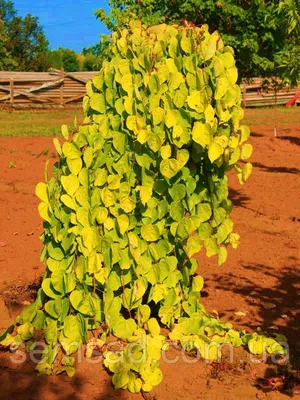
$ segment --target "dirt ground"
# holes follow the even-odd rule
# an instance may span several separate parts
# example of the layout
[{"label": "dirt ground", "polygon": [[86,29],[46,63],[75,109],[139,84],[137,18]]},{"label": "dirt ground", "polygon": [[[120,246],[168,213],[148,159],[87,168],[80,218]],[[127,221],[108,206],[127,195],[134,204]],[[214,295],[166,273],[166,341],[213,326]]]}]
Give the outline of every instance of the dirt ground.
[{"label": "dirt ground", "polygon": [[[225,265],[217,267],[215,259],[207,259],[202,252],[199,256],[199,272],[205,279],[203,302],[210,314],[218,312],[220,318],[233,322],[236,327],[254,331],[259,327],[269,332],[280,332],[287,336],[291,350],[291,365],[300,370],[299,304],[300,274],[300,111],[299,106],[296,120],[285,122],[289,116],[283,112],[279,115],[281,122],[278,136],[274,138],[273,121],[273,110],[247,111],[246,118],[252,132],[251,142],[255,148],[251,160],[254,166],[253,175],[242,188],[234,175],[230,175],[230,189],[234,207],[232,216],[236,230],[241,236],[240,246],[236,250],[230,249],[228,259]],[[38,280],[45,268],[39,261],[41,246],[39,236],[43,230],[37,210],[38,201],[34,194],[35,184],[42,180],[45,161],[55,159],[51,137],[0,137],[0,330],[9,324],[35,291]],[[193,359],[184,360],[179,350],[171,350],[168,359],[180,355],[177,363],[162,363],[164,378],[162,384],[145,397],[149,400],[184,400],[279,399],[288,399],[289,395],[278,391],[269,391],[254,384],[257,378],[271,377],[278,372],[276,365],[264,363],[254,363],[246,351],[238,349],[233,364],[209,365],[201,361],[192,364]],[[134,395],[112,389],[109,376],[100,363],[94,365],[84,361],[78,365],[76,374],[72,379],[66,376],[38,377],[31,362],[16,364],[9,359],[12,355],[0,352],[0,399],[66,400],[143,399],[142,394]],[[296,393],[293,398],[300,398]]]}]

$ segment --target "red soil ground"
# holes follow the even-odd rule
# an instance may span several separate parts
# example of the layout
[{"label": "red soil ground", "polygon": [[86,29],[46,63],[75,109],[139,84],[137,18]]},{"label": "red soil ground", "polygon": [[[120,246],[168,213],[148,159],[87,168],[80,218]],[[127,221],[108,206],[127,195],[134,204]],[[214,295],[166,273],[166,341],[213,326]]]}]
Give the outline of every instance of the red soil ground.
[{"label": "red soil ground", "polygon": [[[279,332],[287,335],[291,349],[291,362],[294,368],[300,369],[299,309],[300,267],[299,241],[300,236],[300,110],[299,122],[286,125],[280,129],[278,137],[274,138],[272,124],[253,125],[251,141],[255,149],[251,160],[254,166],[253,174],[247,183],[241,187],[233,173],[230,177],[231,197],[234,203],[233,217],[236,232],[242,237],[238,249],[229,251],[228,261],[221,267],[217,267],[215,259],[207,260],[202,252],[199,256],[199,272],[206,282],[203,294],[203,302],[210,313],[218,312],[220,318],[233,322],[236,327],[254,331],[259,327],[270,332]],[[26,301],[31,301],[31,292],[35,290],[34,283],[43,273],[44,267],[39,260],[41,245],[39,238],[42,228],[41,220],[37,212],[38,201],[34,194],[35,184],[43,179],[43,170],[46,159],[55,159],[52,139],[48,137],[25,137],[19,138],[1,137],[0,145],[0,330],[9,324]],[[289,399],[287,395],[278,391],[268,391],[254,385],[256,378],[270,377],[278,373],[277,366],[263,363],[253,363],[246,351],[238,349],[234,364],[209,365],[201,361],[194,364],[185,362],[181,356],[176,364],[162,363],[164,378],[162,384],[145,397],[152,400],[207,399],[213,400],[249,399]],[[38,377],[31,362],[16,364],[9,359],[12,354],[0,352],[0,399],[76,399],[100,400],[109,399],[142,399],[142,394],[132,395],[123,391],[114,391],[111,386],[110,378],[101,363],[94,365],[85,361],[78,366],[76,375],[71,379],[66,376]],[[270,121],[272,113],[266,111],[265,119]],[[50,149],[49,154],[42,154],[46,147]],[[236,312],[243,312],[245,316],[236,316]],[[180,352],[172,350],[169,357]]]}]

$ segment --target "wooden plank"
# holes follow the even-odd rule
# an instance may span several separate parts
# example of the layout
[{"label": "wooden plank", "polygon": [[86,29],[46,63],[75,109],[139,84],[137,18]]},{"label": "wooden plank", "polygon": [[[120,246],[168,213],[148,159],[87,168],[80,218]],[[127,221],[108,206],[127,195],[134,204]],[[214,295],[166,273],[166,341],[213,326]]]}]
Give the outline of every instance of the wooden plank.
[{"label": "wooden plank", "polygon": [[13,107],[14,101],[14,81],[12,78],[10,81],[10,101],[11,107]]},{"label": "wooden plank", "polygon": [[60,86],[60,104],[63,105],[64,103],[64,99],[63,101],[64,95],[64,68],[62,67],[60,71],[60,76],[62,80],[63,78],[63,81]]},{"label": "wooden plank", "polygon": [[[29,95],[33,92],[38,91],[42,89],[51,87],[60,83],[64,80],[61,77],[61,79],[43,84],[39,86],[33,87],[25,91],[15,90],[14,98],[15,97],[22,95],[28,96]],[[9,95],[7,96],[1,97],[0,100],[1,101],[8,99],[11,96]],[[0,88],[2,89],[4,88],[1,84]],[[34,94],[33,96],[35,96]]]},{"label": "wooden plank", "polygon": [[[66,72],[63,74],[61,70],[52,69],[48,72],[12,72],[0,71],[0,94],[1,92],[0,102],[8,100],[8,104],[13,104],[14,106],[23,104],[29,106],[34,106],[34,103],[43,103],[39,106],[50,105],[57,106],[72,103],[80,102],[86,92],[85,83],[100,71],[73,72],[75,73]],[[283,87],[275,93],[271,88],[268,90],[263,90],[262,85],[265,80],[264,78],[253,78],[248,84],[244,79],[240,86],[242,105],[244,107],[266,105],[273,105],[277,102],[283,104],[290,100],[298,90],[295,88]]]},{"label": "wooden plank", "polygon": [[46,102],[51,102],[52,104],[53,100],[52,99],[44,97],[40,97],[40,96],[22,91],[16,90],[14,88],[14,93],[15,93],[13,97],[15,103],[15,98],[17,103],[18,102],[18,98],[16,97],[24,96],[28,99],[21,100],[24,102],[25,101],[32,100],[36,100],[36,101],[45,103]]},{"label": "wooden plank", "polygon": [[82,83],[86,84],[90,79],[85,80],[81,78],[80,78],[77,76],[75,76],[69,73],[68,73],[64,75],[66,76],[64,77],[68,77]]},{"label": "wooden plank", "polygon": [[[14,87],[13,98],[13,99],[19,96],[24,95],[29,98],[33,98],[39,101],[46,101],[51,99],[45,99],[31,93],[26,92],[28,91],[16,90]],[[10,99],[11,95],[11,94],[8,95],[1,98],[0,97],[0,101],[6,99]],[[10,92],[10,89],[0,86],[0,90],[1,89],[5,91]],[[11,103],[11,100],[10,101]]]},{"label": "wooden plank", "polygon": [[67,99],[64,101],[64,104],[66,104],[73,101],[79,100],[85,96],[85,93],[81,94]]},{"label": "wooden plank", "polygon": [[6,87],[7,86],[0,85],[0,89],[6,92],[10,92],[10,88]]},{"label": "wooden plank", "polygon": [[53,67],[49,68],[49,72],[52,73],[60,75],[61,74],[61,70],[60,69],[52,68]]},{"label": "wooden plank", "polygon": [[38,81],[45,82],[53,81],[53,76],[48,73],[42,72],[43,73],[37,72],[6,72],[0,71],[0,82],[5,82],[9,83],[9,82],[11,78],[18,82],[29,82],[34,81],[34,82]]}]

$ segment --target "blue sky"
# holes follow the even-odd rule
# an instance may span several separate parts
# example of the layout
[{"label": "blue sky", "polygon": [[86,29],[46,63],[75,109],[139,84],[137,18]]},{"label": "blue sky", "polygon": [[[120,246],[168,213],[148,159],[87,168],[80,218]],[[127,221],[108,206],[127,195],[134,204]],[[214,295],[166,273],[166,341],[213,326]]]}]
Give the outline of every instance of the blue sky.
[{"label": "blue sky", "polygon": [[88,47],[95,44],[99,41],[99,34],[108,32],[107,28],[95,17],[93,13],[95,9],[102,8],[108,10],[108,2],[104,0],[41,0],[37,1],[33,0],[14,0],[15,7],[19,15],[23,16],[29,13],[38,17],[40,24],[44,27],[44,32],[50,44],[50,49],[56,49],[60,46],[73,49],[77,52],[81,51],[83,47]]}]

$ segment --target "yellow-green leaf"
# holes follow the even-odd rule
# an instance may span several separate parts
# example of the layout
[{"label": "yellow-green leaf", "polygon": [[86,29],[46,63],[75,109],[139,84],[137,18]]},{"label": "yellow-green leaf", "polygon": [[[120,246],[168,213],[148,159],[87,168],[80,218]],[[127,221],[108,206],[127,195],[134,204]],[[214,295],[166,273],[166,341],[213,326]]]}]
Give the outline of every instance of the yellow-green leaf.
[{"label": "yellow-green leaf", "polygon": [[153,242],[158,240],[160,236],[160,233],[158,227],[155,225],[150,224],[146,224],[142,226],[141,230],[141,234],[142,238],[148,242]]},{"label": "yellow-green leaf", "polygon": [[143,185],[144,186],[136,186],[136,191],[139,191],[140,195],[140,198],[143,205],[146,205],[147,203],[150,199],[152,195],[152,190],[153,192],[152,186],[148,185],[147,186]]},{"label": "yellow-green leaf", "polygon": [[222,146],[219,144],[215,142],[213,142],[209,147],[208,156],[211,162],[213,162],[222,155],[224,150]]},{"label": "yellow-green leaf", "polygon": [[61,127],[61,131],[64,138],[67,140],[69,139],[69,133],[68,126],[66,125],[62,125]]},{"label": "yellow-green leaf", "polygon": [[104,94],[97,93],[93,93],[90,99],[90,105],[92,109],[99,112],[100,113],[104,114],[106,111],[105,97]]},{"label": "yellow-green leaf", "polygon": [[195,142],[199,144],[204,148],[207,146],[211,146],[210,145],[212,141],[212,137],[211,128],[209,124],[205,124],[200,122],[195,122],[192,132],[192,137]]},{"label": "yellow-green leaf", "polygon": [[136,203],[134,199],[129,196],[123,196],[120,200],[120,208],[126,212],[127,213],[129,213],[135,209],[136,205]]},{"label": "yellow-green leaf", "polygon": [[187,37],[182,37],[180,44],[183,51],[188,54],[192,53],[193,46],[192,45],[192,39]]},{"label": "yellow-green leaf", "polygon": [[53,143],[58,154],[60,155],[62,154],[62,150],[59,140],[56,138],[54,138],[53,141]]},{"label": "yellow-green leaf", "polygon": [[170,128],[176,124],[178,120],[178,116],[177,111],[173,110],[167,110],[165,118],[165,125],[169,128]]},{"label": "yellow-green leaf", "polygon": [[124,234],[127,230],[129,226],[129,219],[127,215],[125,214],[123,214],[117,217],[117,221],[120,233],[122,234],[120,235],[124,235]]},{"label": "yellow-green leaf", "polygon": [[38,211],[41,218],[49,222],[51,222],[51,216],[49,208],[49,204],[44,202],[41,202],[38,206]]},{"label": "yellow-green leaf", "polygon": [[209,40],[207,44],[206,51],[204,57],[204,61],[207,61],[211,59],[214,55],[216,51],[216,37],[213,35],[211,35]]},{"label": "yellow-green leaf", "polygon": [[193,91],[187,98],[187,102],[190,108],[200,113],[204,112],[205,108],[205,95],[203,92],[197,91]]},{"label": "yellow-green leaf", "polygon": [[189,258],[190,256],[190,258],[195,254],[196,254],[201,250],[203,242],[198,236],[190,236],[187,242],[186,252]]},{"label": "yellow-green leaf", "polygon": [[164,145],[166,146],[162,146],[160,150],[161,154],[161,156],[163,159],[167,159],[171,157],[171,146],[169,145]]},{"label": "yellow-green leaf", "polygon": [[240,155],[242,160],[245,160],[251,157],[253,149],[252,145],[250,144],[245,144],[242,146],[241,153]]},{"label": "yellow-green leaf", "polygon": [[221,247],[219,248],[218,257],[218,264],[219,266],[225,263],[227,258],[227,251],[226,247]]},{"label": "yellow-green leaf", "polygon": [[251,163],[248,163],[244,166],[243,171],[243,179],[245,183],[247,179],[251,176],[252,170],[253,168]]},{"label": "yellow-green leaf", "polygon": [[75,202],[69,195],[65,194],[64,193],[61,197],[61,201],[69,208],[75,210],[76,210],[77,207]]},{"label": "yellow-green leaf", "polygon": [[176,175],[179,171],[180,170],[180,166],[177,160],[173,158],[168,159],[162,160],[161,164],[160,165],[160,171],[162,175],[169,179],[170,179]]},{"label": "yellow-green leaf", "polygon": [[68,195],[73,196],[74,194],[77,190],[79,186],[79,181],[77,176],[72,174],[70,175],[61,177],[61,182],[63,187]]},{"label": "yellow-green leaf", "polygon": [[75,159],[71,159],[67,158],[67,164],[72,174],[77,175],[78,175],[82,168],[82,159],[80,158]]},{"label": "yellow-green leaf", "polygon": [[63,152],[66,157],[72,159],[76,159],[80,157],[81,157],[82,153],[74,143],[66,142],[65,142],[62,147]]},{"label": "yellow-green leaf", "polygon": [[228,69],[227,68],[226,74],[231,85],[233,85],[237,82],[238,74],[237,68],[234,66],[232,67]]},{"label": "yellow-green leaf", "polygon": [[131,94],[133,91],[133,81],[132,76],[131,74],[127,74],[123,76],[121,80],[121,85],[124,90],[125,91],[129,94]]},{"label": "yellow-green leaf", "polygon": [[153,125],[155,126],[159,124],[160,124],[163,119],[164,114],[164,110],[162,108],[158,107],[152,111],[152,115]]},{"label": "yellow-green leaf", "polygon": [[116,196],[114,192],[110,190],[106,187],[101,190],[101,199],[105,207],[110,207],[114,205],[115,205],[116,200]]},{"label": "yellow-green leaf", "polygon": [[39,183],[38,183],[36,187],[35,192],[38,198],[45,202],[45,203],[49,203],[48,191],[47,186],[45,183],[41,182]]},{"label": "yellow-green leaf", "polygon": [[227,92],[228,88],[228,81],[226,77],[222,76],[221,75],[218,79],[217,77],[217,82],[215,94],[215,98],[216,100],[220,100]]},{"label": "yellow-green leaf", "polygon": [[147,324],[149,332],[154,336],[159,335],[160,333],[160,327],[158,323],[156,318],[152,318],[148,320]]},{"label": "yellow-green leaf", "polygon": [[178,150],[176,157],[177,162],[178,160],[179,169],[183,168],[189,159],[189,151],[186,149],[181,149],[183,150]]},{"label": "yellow-green leaf", "polygon": [[94,185],[97,186],[103,186],[105,183],[107,179],[107,173],[106,169],[100,169],[96,171],[96,178],[94,182]]},{"label": "yellow-green leaf", "polygon": [[203,289],[204,284],[204,280],[202,276],[198,275],[194,277],[192,281],[192,291],[199,292]]}]

